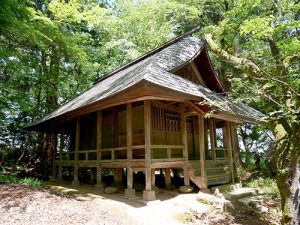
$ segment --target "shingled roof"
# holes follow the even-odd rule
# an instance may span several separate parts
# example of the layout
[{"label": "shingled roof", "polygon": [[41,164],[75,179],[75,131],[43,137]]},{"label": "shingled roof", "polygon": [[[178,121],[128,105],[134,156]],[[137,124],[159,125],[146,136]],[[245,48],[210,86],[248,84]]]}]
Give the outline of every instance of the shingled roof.
[{"label": "shingled roof", "polygon": [[[65,114],[100,101],[112,96],[141,82],[148,82],[168,89],[198,97],[208,102],[212,106],[214,106],[221,111],[225,111],[237,115],[241,115],[245,120],[254,121],[259,121],[263,115],[259,112],[243,104],[234,104],[227,99],[224,95],[214,92],[209,89],[181,77],[172,73],[178,69],[189,63],[203,51],[205,44],[201,41],[192,37],[185,37],[158,49],[158,51],[152,52],[139,59],[134,61],[112,73],[96,83],[88,90],[72,100],[63,105],[43,118],[29,125],[28,128],[34,129],[34,127],[45,122],[59,117]],[[223,107],[225,103],[227,107]]]}]

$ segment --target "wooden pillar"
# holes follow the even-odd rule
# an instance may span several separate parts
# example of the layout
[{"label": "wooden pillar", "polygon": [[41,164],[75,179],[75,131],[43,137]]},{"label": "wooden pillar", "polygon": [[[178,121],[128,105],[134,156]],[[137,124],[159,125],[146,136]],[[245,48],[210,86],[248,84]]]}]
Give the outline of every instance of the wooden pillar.
[{"label": "wooden pillar", "polygon": [[225,121],[226,133],[225,132],[226,138],[226,142],[228,154],[229,171],[230,173],[230,180],[233,184],[235,182],[234,178],[233,165],[232,148],[231,139],[231,131],[230,126],[231,128],[231,123],[227,121]]},{"label": "wooden pillar", "polygon": [[127,187],[128,189],[132,189],[133,187],[133,171],[131,167],[132,153],[132,103],[127,103],[126,108],[126,114],[127,138]]},{"label": "wooden pillar", "polygon": [[181,108],[181,133],[183,148],[183,156],[185,160],[183,169],[184,177],[184,185],[189,186],[190,184],[190,180],[188,172],[188,150],[187,135],[186,118],[184,115],[185,106],[182,103]]},{"label": "wooden pillar", "polygon": [[146,166],[145,164],[146,174],[146,190],[148,191],[152,190],[151,185],[151,109],[150,100],[145,100],[144,103],[144,117],[145,135],[145,158]]},{"label": "wooden pillar", "polygon": [[215,144],[215,129],[214,125],[212,121],[209,121],[210,138],[211,149],[212,155],[212,159],[214,160],[216,159]]},{"label": "wooden pillar", "polygon": [[127,175],[127,188],[125,191],[125,197],[130,198],[136,197],[135,196],[135,191],[133,188],[133,171],[131,167],[132,153],[132,103],[127,103],[126,108],[126,115],[127,143],[127,167],[126,171]]},{"label": "wooden pillar", "polygon": [[101,155],[102,141],[102,112],[101,110],[97,112],[97,147],[96,145],[97,153],[97,158],[96,175],[96,183],[95,187],[100,190],[103,190],[102,177],[102,169],[100,166]]},{"label": "wooden pillar", "polygon": [[151,169],[151,183],[153,189],[155,186],[155,169]]},{"label": "wooden pillar", "polygon": [[172,184],[171,183],[171,173],[170,168],[163,169],[165,170],[165,185],[166,189],[171,189]]},{"label": "wooden pillar", "polygon": [[150,100],[145,100],[144,103],[144,117],[145,137],[145,177],[146,181],[145,190],[143,193],[143,199],[148,201],[153,200],[155,200],[155,191],[152,191],[151,172],[151,107]]},{"label": "wooden pillar", "polygon": [[200,158],[200,162],[201,180],[203,182],[201,182],[203,186],[199,188],[207,189],[207,179],[205,165],[205,134],[204,119],[202,116],[198,115],[199,136],[199,144]]},{"label": "wooden pillar", "polygon": [[238,138],[237,129],[236,125],[231,124],[231,139],[232,143],[233,161],[233,166],[235,181],[239,181],[238,173],[237,171],[237,167],[241,165],[240,152]]},{"label": "wooden pillar", "polygon": [[118,112],[114,112],[114,147],[119,147],[119,131],[118,120],[119,120],[118,116]]},{"label": "wooden pillar", "polygon": [[122,182],[122,168],[115,168],[114,171],[114,183],[118,185],[120,185]]},{"label": "wooden pillar", "polygon": [[72,184],[74,186],[79,186],[80,182],[79,184],[78,175],[78,155],[80,140],[80,119],[81,118],[77,117],[76,122],[76,131],[75,148],[75,154],[74,171],[74,178]]}]

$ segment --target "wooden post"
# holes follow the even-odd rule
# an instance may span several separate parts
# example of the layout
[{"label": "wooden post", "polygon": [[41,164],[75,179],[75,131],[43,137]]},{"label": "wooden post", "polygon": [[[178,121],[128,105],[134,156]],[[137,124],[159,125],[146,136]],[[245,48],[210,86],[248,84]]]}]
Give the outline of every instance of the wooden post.
[{"label": "wooden post", "polygon": [[148,201],[155,200],[155,191],[152,191],[151,172],[151,107],[150,100],[145,100],[144,103],[144,116],[145,136],[145,175],[146,181],[145,190],[143,193],[143,199]]},{"label": "wooden post", "polygon": [[131,167],[132,153],[132,103],[127,103],[126,108],[126,118],[127,136],[127,170],[126,168],[127,175],[127,188],[125,191],[125,197],[130,198],[136,197],[135,196],[135,189],[133,189],[133,171]]},{"label": "wooden post", "polygon": [[153,189],[155,186],[155,169],[151,169],[151,183]]},{"label": "wooden post", "polygon": [[184,114],[185,109],[183,104],[181,104],[181,131],[182,143],[184,147],[183,148],[183,156],[185,160],[184,167],[183,166],[184,180],[184,185],[189,186],[190,184],[190,180],[188,172],[188,150],[187,135],[186,118]]},{"label": "wooden post", "polygon": [[131,167],[132,153],[132,103],[127,103],[126,108],[126,117],[127,123],[126,121],[127,131],[127,187],[128,189],[132,189],[133,187],[133,171]]},{"label": "wooden post", "polygon": [[231,128],[230,130],[231,123],[227,121],[225,121],[226,133],[226,141],[228,152],[228,161],[229,165],[230,179],[233,184],[235,182],[234,178],[233,167],[233,161],[232,152],[231,135]]},{"label": "wooden post", "polygon": [[150,100],[145,100],[144,103],[144,117],[145,135],[145,156],[146,166],[145,164],[146,170],[146,191],[150,191],[152,190],[151,185],[151,144],[151,109]]},{"label": "wooden post", "polygon": [[78,155],[80,140],[80,119],[81,118],[77,117],[76,122],[76,131],[75,148],[75,154],[74,171],[74,179],[72,183],[73,186],[79,186],[80,184],[78,178]]},{"label": "wooden post", "polygon": [[118,112],[114,112],[114,147],[119,147],[119,132],[118,119],[119,121],[118,116]]},{"label": "wooden post", "polygon": [[241,165],[240,161],[240,154],[238,138],[237,130],[236,125],[232,125],[231,128],[231,137],[233,153],[233,159],[234,163],[233,167],[235,180],[238,181],[239,181],[239,179],[237,169],[238,166]]},{"label": "wooden post", "polygon": [[114,183],[117,185],[121,185],[122,183],[122,168],[115,168],[114,171]]},{"label": "wooden post", "polygon": [[97,151],[97,158],[96,175],[96,183],[95,188],[100,189],[98,190],[103,190],[102,177],[102,169],[100,166],[101,155],[102,141],[102,112],[101,110],[97,112],[97,147],[96,145]]},{"label": "wooden post", "polygon": [[212,155],[212,159],[214,160],[216,159],[215,144],[215,132],[214,125],[212,121],[209,121],[210,138],[211,149]]},{"label": "wooden post", "polygon": [[170,168],[166,168],[165,171],[165,185],[166,189],[171,189],[172,184],[171,183],[171,173]]},{"label": "wooden post", "polygon": [[205,134],[204,119],[202,116],[198,115],[198,119],[199,133],[199,142],[200,160],[200,165],[201,177],[203,185],[204,186],[199,188],[202,188],[207,189],[207,179],[205,165]]}]

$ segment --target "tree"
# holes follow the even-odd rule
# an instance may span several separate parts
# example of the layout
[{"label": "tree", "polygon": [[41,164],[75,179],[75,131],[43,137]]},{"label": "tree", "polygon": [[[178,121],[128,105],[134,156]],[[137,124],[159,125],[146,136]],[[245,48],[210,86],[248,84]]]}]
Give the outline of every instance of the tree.
[{"label": "tree", "polygon": [[300,147],[298,141],[300,137],[300,113],[299,109],[300,103],[300,80],[299,73],[300,69],[299,56],[300,45],[299,38],[299,3],[287,1],[259,1],[249,2],[241,0],[232,2],[226,0],[226,11],[222,14],[222,18],[213,25],[205,27],[204,37],[211,50],[225,63],[234,66],[239,73],[231,73],[227,78],[231,80],[234,94],[247,94],[246,100],[254,102],[261,102],[260,109],[266,113],[266,121],[269,128],[273,133],[276,143],[274,147],[274,152],[276,164],[276,177],[281,196],[282,215],[282,224],[299,224],[298,203],[297,196],[299,192],[299,159]]}]

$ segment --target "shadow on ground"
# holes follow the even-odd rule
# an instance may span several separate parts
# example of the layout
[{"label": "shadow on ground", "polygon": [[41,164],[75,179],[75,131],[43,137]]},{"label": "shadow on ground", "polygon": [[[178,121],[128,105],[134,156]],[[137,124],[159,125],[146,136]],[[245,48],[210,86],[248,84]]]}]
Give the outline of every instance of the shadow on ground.
[{"label": "shadow on ground", "polygon": [[[88,184],[81,184],[77,187],[72,186],[71,182],[58,183],[52,182],[45,182],[45,188],[55,194],[58,194],[75,197],[78,201],[89,201],[97,199],[106,199],[121,202],[136,208],[144,207],[146,203],[142,200],[142,192],[136,192],[136,197],[132,199],[129,199],[124,196],[124,191],[120,191],[116,193],[112,194],[107,194],[102,191],[97,190],[94,185]],[[163,189],[160,189],[158,194],[156,196],[157,201],[163,201],[171,199],[179,195],[178,190],[171,191]]]}]

